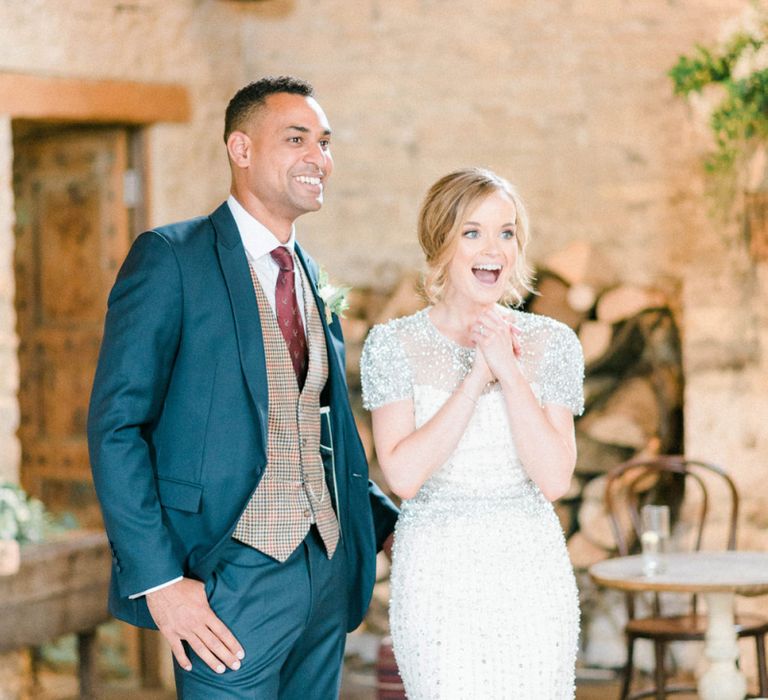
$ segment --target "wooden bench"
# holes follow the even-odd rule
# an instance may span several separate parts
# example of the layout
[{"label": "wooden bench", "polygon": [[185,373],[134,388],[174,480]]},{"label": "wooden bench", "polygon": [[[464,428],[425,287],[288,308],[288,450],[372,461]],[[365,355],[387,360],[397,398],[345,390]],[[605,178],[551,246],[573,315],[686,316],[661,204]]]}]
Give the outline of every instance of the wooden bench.
[{"label": "wooden bench", "polygon": [[95,699],[95,647],[96,627],[111,619],[107,609],[107,597],[110,573],[111,555],[106,536],[103,532],[71,531],[44,543],[23,545],[21,549],[21,565],[18,572],[9,576],[0,576],[0,653],[27,647],[35,647],[64,635],[74,633],[78,638],[80,698]]}]

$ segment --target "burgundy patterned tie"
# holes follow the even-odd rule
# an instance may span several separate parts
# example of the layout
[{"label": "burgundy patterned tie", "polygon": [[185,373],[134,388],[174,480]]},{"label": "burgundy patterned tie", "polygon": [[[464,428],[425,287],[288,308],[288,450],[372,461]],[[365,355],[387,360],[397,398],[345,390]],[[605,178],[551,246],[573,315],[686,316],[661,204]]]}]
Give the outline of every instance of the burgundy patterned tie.
[{"label": "burgundy patterned tie", "polygon": [[277,321],[287,346],[297,379],[300,391],[303,387],[308,367],[308,356],[307,343],[301,316],[297,302],[295,288],[294,261],[291,253],[285,246],[280,246],[271,252],[271,256],[280,267],[275,290],[275,304]]}]

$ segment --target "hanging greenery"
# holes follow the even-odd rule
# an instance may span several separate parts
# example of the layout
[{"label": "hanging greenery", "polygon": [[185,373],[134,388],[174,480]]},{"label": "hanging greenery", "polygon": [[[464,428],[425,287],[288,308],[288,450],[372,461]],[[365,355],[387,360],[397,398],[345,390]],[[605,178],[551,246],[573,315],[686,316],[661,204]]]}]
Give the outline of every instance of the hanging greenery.
[{"label": "hanging greenery", "polygon": [[754,3],[750,27],[738,29],[716,47],[696,46],[693,54],[681,56],[669,72],[676,94],[689,97],[695,108],[707,116],[715,141],[715,148],[706,161],[707,169],[715,173],[729,171],[742,161],[756,142],[763,141],[768,137],[768,10],[760,3]]}]

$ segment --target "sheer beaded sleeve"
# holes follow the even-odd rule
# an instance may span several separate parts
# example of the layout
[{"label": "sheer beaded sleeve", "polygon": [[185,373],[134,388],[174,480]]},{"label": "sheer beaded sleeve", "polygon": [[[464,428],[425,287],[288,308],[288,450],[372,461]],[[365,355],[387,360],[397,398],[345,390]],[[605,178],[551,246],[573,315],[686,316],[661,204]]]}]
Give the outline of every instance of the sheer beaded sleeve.
[{"label": "sheer beaded sleeve", "polygon": [[576,334],[566,324],[558,323],[553,328],[545,351],[541,369],[542,387],[541,404],[554,403],[568,407],[574,415],[581,415],[584,409],[583,383],[584,379],[584,367],[583,350]]},{"label": "sheer beaded sleeve", "polygon": [[364,408],[370,411],[388,403],[412,397],[413,391],[411,374],[406,355],[393,325],[393,323],[373,326],[365,342],[361,358],[361,377]]}]

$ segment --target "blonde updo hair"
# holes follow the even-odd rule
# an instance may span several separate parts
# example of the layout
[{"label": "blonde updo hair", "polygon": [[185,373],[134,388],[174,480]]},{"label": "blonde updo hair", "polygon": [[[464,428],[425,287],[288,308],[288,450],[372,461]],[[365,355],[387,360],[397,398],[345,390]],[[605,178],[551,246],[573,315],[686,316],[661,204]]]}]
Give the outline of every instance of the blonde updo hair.
[{"label": "blonde updo hair", "polygon": [[527,264],[525,253],[529,238],[529,224],[526,209],[518,193],[508,181],[489,170],[480,168],[465,168],[453,172],[439,179],[428,191],[420,209],[418,220],[418,239],[425,255],[428,268],[423,281],[423,291],[428,301],[433,304],[442,297],[447,279],[447,270],[459,241],[459,232],[469,210],[487,196],[497,191],[502,192],[513,202],[516,210],[516,240],[518,248],[518,255],[508,288],[500,301],[516,306],[520,304],[528,293],[533,291],[531,284],[533,275]]}]

